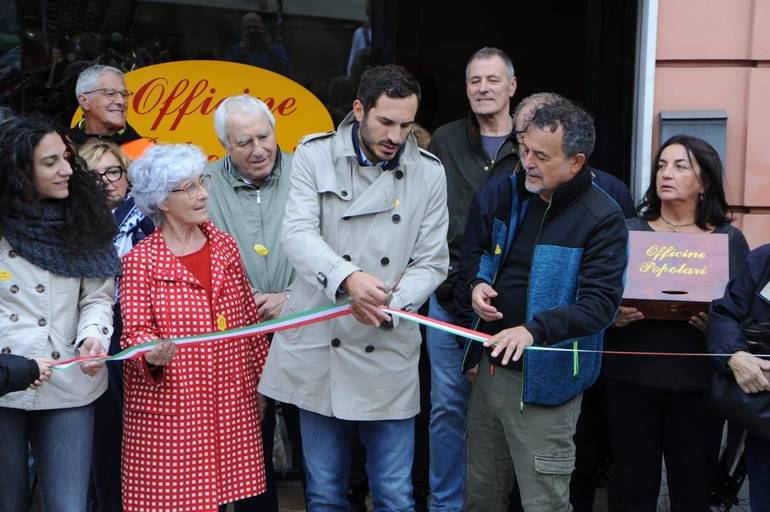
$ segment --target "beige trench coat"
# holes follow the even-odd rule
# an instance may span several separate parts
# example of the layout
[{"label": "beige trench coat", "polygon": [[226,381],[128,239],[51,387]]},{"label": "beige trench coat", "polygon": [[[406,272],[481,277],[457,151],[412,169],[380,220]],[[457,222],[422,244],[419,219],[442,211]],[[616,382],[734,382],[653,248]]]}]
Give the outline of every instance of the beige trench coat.
[{"label": "beige trench coat", "polygon": [[[384,171],[365,189],[361,184],[361,172],[352,141],[353,117],[351,113],[341,124],[336,133],[312,135],[303,140],[294,157],[290,189],[283,229],[283,249],[297,275],[291,287],[291,295],[282,313],[286,315],[348,299],[338,291],[344,279],[357,270],[368,272],[390,285],[400,279],[398,289],[393,295],[391,307],[416,311],[446,277],[448,267],[446,185],[444,169],[436,157],[418,148],[412,135],[408,138],[396,169]],[[350,316],[275,334],[259,387],[260,393],[322,415],[351,420],[406,419],[419,413],[418,359],[421,339],[418,326],[412,322],[396,321],[392,330],[366,326]],[[354,190],[364,190],[355,198]]]},{"label": "beige trench coat", "polygon": [[[0,352],[32,357],[41,357],[53,360],[65,360],[75,357],[75,345],[88,337],[97,337],[107,351],[113,328],[113,308],[114,278],[87,278],[67,277],[51,273],[18,256],[4,237],[0,242]],[[37,390],[26,390],[7,394],[0,399],[0,407],[35,410],[69,408],[90,404],[107,389],[107,373],[104,367],[93,377],[84,374],[77,365],[63,370],[56,370],[49,381]]]}]

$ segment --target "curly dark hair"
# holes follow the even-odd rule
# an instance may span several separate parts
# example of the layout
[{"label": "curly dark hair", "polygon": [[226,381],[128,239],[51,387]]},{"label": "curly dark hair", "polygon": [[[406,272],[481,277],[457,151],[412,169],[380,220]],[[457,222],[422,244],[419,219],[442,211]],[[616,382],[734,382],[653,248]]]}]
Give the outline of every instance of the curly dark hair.
[{"label": "curly dark hair", "polygon": [[356,97],[363,105],[365,114],[376,105],[377,100],[383,95],[396,99],[406,98],[412,95],[416,95],[419,104],[421,97],[420,85],[410,72],[401,66],[389,64],[370,68],[364,72],[361,77]]},{"label": "curly dark hair", "polygon": [[554,132],[561,126],[563,133],[561,146],[565,156],[569,158],[581,153],[585,155],[586,161],[591,156],[595,142],[595,129],[592,117],[582,108],[566,98],[555,93],[550,93],[542,101],[537,103],[528,120],[526,126]]},{"label": "curly dark hair", "polygon": [[[37,146],[46,135],[54,133],[60,135],[68,150],[68,159],[73,171],[69,181],[69,196],[64,200],[65,224],[62,239],[68,251],[75,253],[110,243],[117,231],[113,217],[108,207],[103,189],[91,174],[81,166],[76,158],[76,152],[69,141],[50,119],[37,116],[21,116],[5,121],[0,128],[0,212],[8,211],[17,204],[35,202],[40,197],[34,184],[33,154]],[[5,218],[0,214],[0,231]]]},{"label": "curly dark hair", "polygon": [[679,144],[684,147],[691,165],[693,157],[697,162],[701,171],[699,178],[704,190],[702,200],[697,201],[695,220],[696,225],[705,231],[711,226],[717,226],[731,222],[730,209],[726,200],[723,184],[724,169],[718,153],[711,145],[702,139],[686,135],[675,135],[667,140],[660,146],[652,162],[652,170],[650,184],[642,201],[637,208],[637,214],[644,220],[655,220],[660,217],[661,209],[661,201],[657,194],[657,183],[658,163],[664,150],[671,145]]}]

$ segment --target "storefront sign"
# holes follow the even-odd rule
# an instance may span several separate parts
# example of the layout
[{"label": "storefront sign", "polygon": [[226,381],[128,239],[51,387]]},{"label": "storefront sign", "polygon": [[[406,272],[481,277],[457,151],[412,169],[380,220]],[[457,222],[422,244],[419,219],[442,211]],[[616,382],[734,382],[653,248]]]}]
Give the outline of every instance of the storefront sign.
[{"label": "storefront sign", "polygon": [[[276,135],[279,146],[285,151],[293,151],[299,140],[307,134],[332,130],[333,124],[326,108],[312,93],[297,83],[283,76],[267,70],[243,64],[220,61],[177,61],[145,67],[125,74],[127,87],[134,92],[129,104],[128,121],[142,136],[168,143],[191,143],[201,146],[211,159],[222,157],[224,150],[218,140],[213,126],[213,115],[220,102],[231,95],[248,94],[259,98],[268,105],[276,119]],[[82,118],[82,111],[78,109],[71,120],[73,126]]]},{"label": "storefront sign", "polygon": [[623,297],[623,305],[635,307],[641,310],[647,318],[683,320],[700,311],[707,311],[711,301],[722,296],[729,277],[728,238],[727,234],[692,234],[631,231],[629,261],[627,275],[628,279]]}]

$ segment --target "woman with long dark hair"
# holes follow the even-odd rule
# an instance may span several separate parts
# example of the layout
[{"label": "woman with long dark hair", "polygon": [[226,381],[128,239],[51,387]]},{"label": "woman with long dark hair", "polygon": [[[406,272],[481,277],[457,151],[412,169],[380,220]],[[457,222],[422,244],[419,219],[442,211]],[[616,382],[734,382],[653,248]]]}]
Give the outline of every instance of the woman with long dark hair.
[{"label": "woman with long dark hair", "polygon": [[[85,355],[106,354],[112,330],[112,312],[114,277],[120,272],[120,264],[112,244],[115,227],[102,190],[92,175],[75,164],[73,151],[50,121],[42,118],[17,117],[6,121],[0,127],[0,334],[0,352],[32,357],[44,356],[54,361]],[[32,450],[37,464],[43,508],[49,511],[81,512],[86,510],[93,424],[93,402],[108,386],[103,362],[90,361],[73,368],[57,371],[44,386],[8,394],[0,399],[0,459],[4,467],[0,474],[0,510],[26,510],[28,506],[28,445]]]},{"label": "woman with long dark hair", "polygon": [[[661,479],[662,460],[665,460],[671,511],[709,511],[709,488],[717,466],[723,420],[707,413],[704,404],[713,369],[711,361],[704,357],[665,357],[606,356],[604,364],[609,429],[614,465],[611,493],[612,509],[619,511],[656,511]],[[646,231],[700,234],[723,233],[728,235],[730,277],[742,264],[749,249],[742,233],[732,226],[723,186],[723,168],[717,151],[702,139],[681,135],[669,139],[660,147],[654,160],[651,183],[637,211],[639,216],[627,221],[629,231]],[[706,353],[705,330],[708,314],[702,313],[681,321],[645,319],[643,311],[621,306],[613,329],[607,332],[606,347],[613,351],[676,353]]]}]

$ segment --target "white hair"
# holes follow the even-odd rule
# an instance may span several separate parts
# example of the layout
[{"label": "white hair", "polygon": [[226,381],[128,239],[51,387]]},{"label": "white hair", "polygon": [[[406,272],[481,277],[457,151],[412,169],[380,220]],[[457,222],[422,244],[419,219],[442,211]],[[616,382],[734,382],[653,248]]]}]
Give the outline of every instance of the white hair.
[{"label": "white hair", "polygon": [[247,113],[255,113],[264,116],[271,126],[275,131],[275,119],[269,108],[264,102],[257,98],[243,94],[245,95],[232,96],[225,99],[218,107],[214,115],[214,127],[220,142],[227,150],[230,146],[227,131],[227,122],[231,114],[238,112]]},{"label": "white hair", "polygon": [[131,164],[128,170],[128,176],[132,186],[131,193],[138,208],[149,217],[159,226],[163,221],[163,215],[159,208],[160,204],[166,200],[172,189],[176,188],[183,182],[192,178],[202,175],[208,162],[206,155],[196,146],[189,144],[159,144],[151,147],[138,159]]},{"label": "white hair", "polygon": [[124,73],[115,67],[102,65],[94,65],[87,68],[80,73],[77,80],[75,88],[75,95],[78,97],[83,94],[96,88],[98,79],[103,75],[109,73],[115,74],[124,79]]}]

